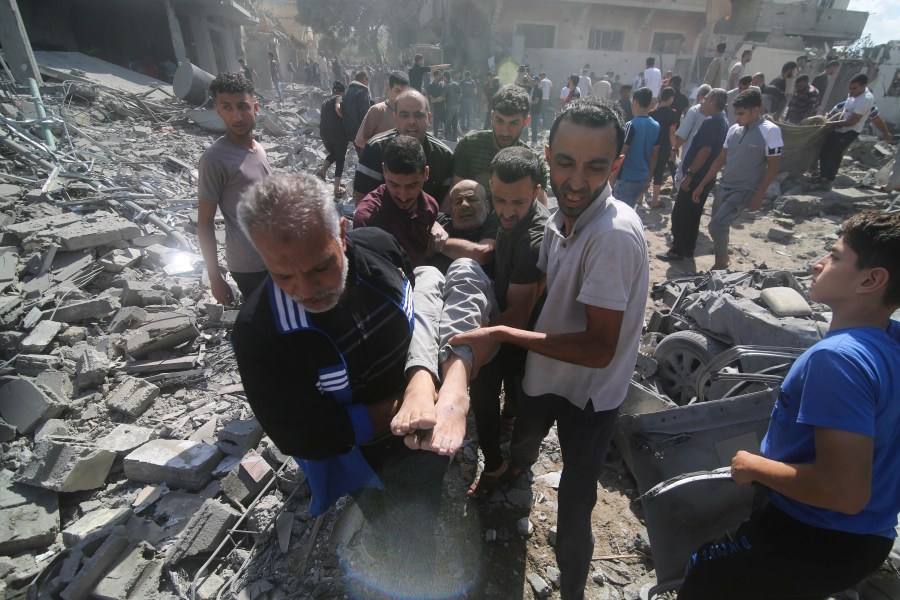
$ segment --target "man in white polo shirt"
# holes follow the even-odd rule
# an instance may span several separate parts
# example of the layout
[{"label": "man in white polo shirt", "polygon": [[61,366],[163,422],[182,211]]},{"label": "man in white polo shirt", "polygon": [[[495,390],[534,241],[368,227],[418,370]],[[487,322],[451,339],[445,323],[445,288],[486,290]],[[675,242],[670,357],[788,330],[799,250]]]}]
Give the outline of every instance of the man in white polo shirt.
[{"label": "man in white polo shirt", "polygon": [[849,83],[848,96],[839,120],[830,120],[827,124],[833,128],[828,134],[823,143],[819,156],[819,165],[821,188],[830,189],[840,167],[844,152],[859,135],[865,126],[867,118],[874,104],[874,97],[867,87],[868,79],[867,75],[861,73],[853,77]]},{"label": "man in white polo shirt", "polygon": [[590,514],[597,501],[597,483],[605,459],[619,405],[624,401],[632,375],[642,328],[649,281],[648,254],[641,221],[632,208],[613,198],[607,179],[618,166],[625,131],[614,109],[599,100],[583,99],[570,103],[555,119],[545,151],[550,167],[550,182],[560,207],[546,226],[537,266],[547,275],[546,301],[533,331],[501,326],[483,328],[451,338],[451,344],[468,344],[474,351],[476,368],[502,343],[513,344],[529,350],[510,452],[511,465],[508,471],[513,477],[532,466],[537,459],[542,441],[556,421],[563,462],[558,498],[556,558],[561,575],[561,599],[582,600],[593,551]]}]

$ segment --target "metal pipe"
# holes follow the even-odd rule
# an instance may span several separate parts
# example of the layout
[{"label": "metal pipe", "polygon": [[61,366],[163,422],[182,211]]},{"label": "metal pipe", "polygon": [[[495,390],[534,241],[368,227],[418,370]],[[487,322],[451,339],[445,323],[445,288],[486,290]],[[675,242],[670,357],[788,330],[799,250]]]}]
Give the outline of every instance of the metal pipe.
[{"label": "metal pipe", "polygon": [[30,89],[37,114],[41,122],[40,126],[45,142],[50,149],[56,150],[56,142],[49,124],[45,122],[47,116],[36,80],[32,78],[28,78],[28,84]]}]

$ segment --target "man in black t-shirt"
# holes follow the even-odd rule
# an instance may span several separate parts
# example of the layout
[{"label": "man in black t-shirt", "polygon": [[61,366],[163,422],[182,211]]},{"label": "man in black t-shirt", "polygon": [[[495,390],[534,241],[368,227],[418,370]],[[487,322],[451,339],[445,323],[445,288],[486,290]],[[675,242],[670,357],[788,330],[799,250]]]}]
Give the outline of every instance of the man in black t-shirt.
[{"label": "man in black t-shirt", "polygon": [[433,81],[427,86],[427,95],[432,111],[433,135],[438,138],[443,131],[446,120],[447,112],[447,108],[445,96],[445,86],[443,82],[443,75],[440,71],[433,74]]},{"label": "man in black t-shirt", "polygon": [[675,132],[680,122],[680,116],[672,105],[675,95],[675,90],[667,86],[660,91],[658,108],[650,112],[649,116],[660,125],[658,143],[659,149],[658,156],[652,176],[653,180],[653,192],[651,208],[659,208],[659,196],[667,166],[674,175],[674,159],[670,156],[675,142]]},{"label": "man in black t-shirt", "polygon": [[425,74],[433,72],[436,70],[449,68],[451,64],[446,64],[427,66],[424,65],[424,56],[418,53],[415,57],[414,65],[409,69],[408,74],[411,87],[420,91],[423,91],[423,79]]}]

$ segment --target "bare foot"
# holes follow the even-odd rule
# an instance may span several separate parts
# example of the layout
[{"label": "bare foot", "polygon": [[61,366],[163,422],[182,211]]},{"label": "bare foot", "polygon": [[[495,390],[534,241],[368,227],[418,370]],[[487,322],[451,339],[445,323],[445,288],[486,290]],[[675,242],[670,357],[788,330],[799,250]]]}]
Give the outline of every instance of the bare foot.
[{"label": "bare foot", "polygon": [[433,428],[437,422],[437,417],[435,403],[437,399],[437,394],[433,378],[427,370],[419,368],[414,371],[405,390],[402,402],[397,413],[391,421],[391,430],[394,435],[404,435],[420,429],[425,430]]},{"label": "bare foot", "polygon": [[466,426],[466,415],[469,409],[468,386],[468,376],[470,368],[465,361],[453,354],[442,367],[444,379],[434,408],[437,414],[437,424],[429,431],[418,431],[421,436],[420,448],[444,455],[452,455],[459,449],[465,436]]}]

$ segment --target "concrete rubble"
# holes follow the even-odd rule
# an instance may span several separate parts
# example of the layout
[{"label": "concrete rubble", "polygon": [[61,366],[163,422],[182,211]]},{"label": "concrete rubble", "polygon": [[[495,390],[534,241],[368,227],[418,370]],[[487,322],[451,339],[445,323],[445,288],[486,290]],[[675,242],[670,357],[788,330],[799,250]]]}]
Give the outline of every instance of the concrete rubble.
[{"label": "concrete rubble", "polygon": [[[21,150],[0,153],[0,588],[18,598],[33,585],[40,598],[136,598],[217,597],[222,587],[249,597],[274,586],[282,597],[342,597],[350,586],[327,539],[349,502],[341,502],[321,523],[307,513],[309,493],[303,473],[267,439],[247,406],[228,339],[237,312],[218,305],[210,294],[196,237],[197,165],[200,154],[217,136],[194,124],[180,100],[151,101],[101,87],[94,100],[74,99],[57,83],[41,89],[61,139],[58,149],[47,148],[34,125],[3,117],[0,127]],[[890,149],[864,139],[851,152],[839,186],[829,192],[814,191],[804,181],[781,177],[766,205],[770,219],[757,242],[795,247],[804,241],[803,223],[869,208],[888,209],[893,198],[861,186],[889,159]],[[535,485],[520,485],[490,498],[489,510],[512,514],[508,522],[487,524],[480,535],[491,555],[538,544],[549,557],[548,538],[555,536],[555,496],[560,470],[558,441],[551,436],[545,443]],[[324,91],[290,84],[283,105],[267,109],[278,116],[288,135],[259,134],[272,167],[279,172],[309,172],[325,158],[315,125]],[[592,580],[617,594],[652,571],[652,561],[634,565],[618,559],[592,571]],[[559,573],[534,565],[518,576],[533,597],[553,596]],[[461,502],[478,463],[478,452],[467,442],[454,465]],[[643,526],[626,508],[634,499],[633,481],[616,471],[600,484],[616,487],[632,530]],[[759,299],[784,315],[805,315],[795,298],[769,293]],[[14,105],[0,98],[5,114],[16,115]],[[351,151],[345,171],[352,174],[356,158]],[[630,531],[620,542],[625,549],[634,543]],[[215,555],[214,565],[201,573],[203,562]],[[503,598],[506,590],[498,583],[493,597]],[[345,199],[341,210],[352,212],[352,203]]]}]

